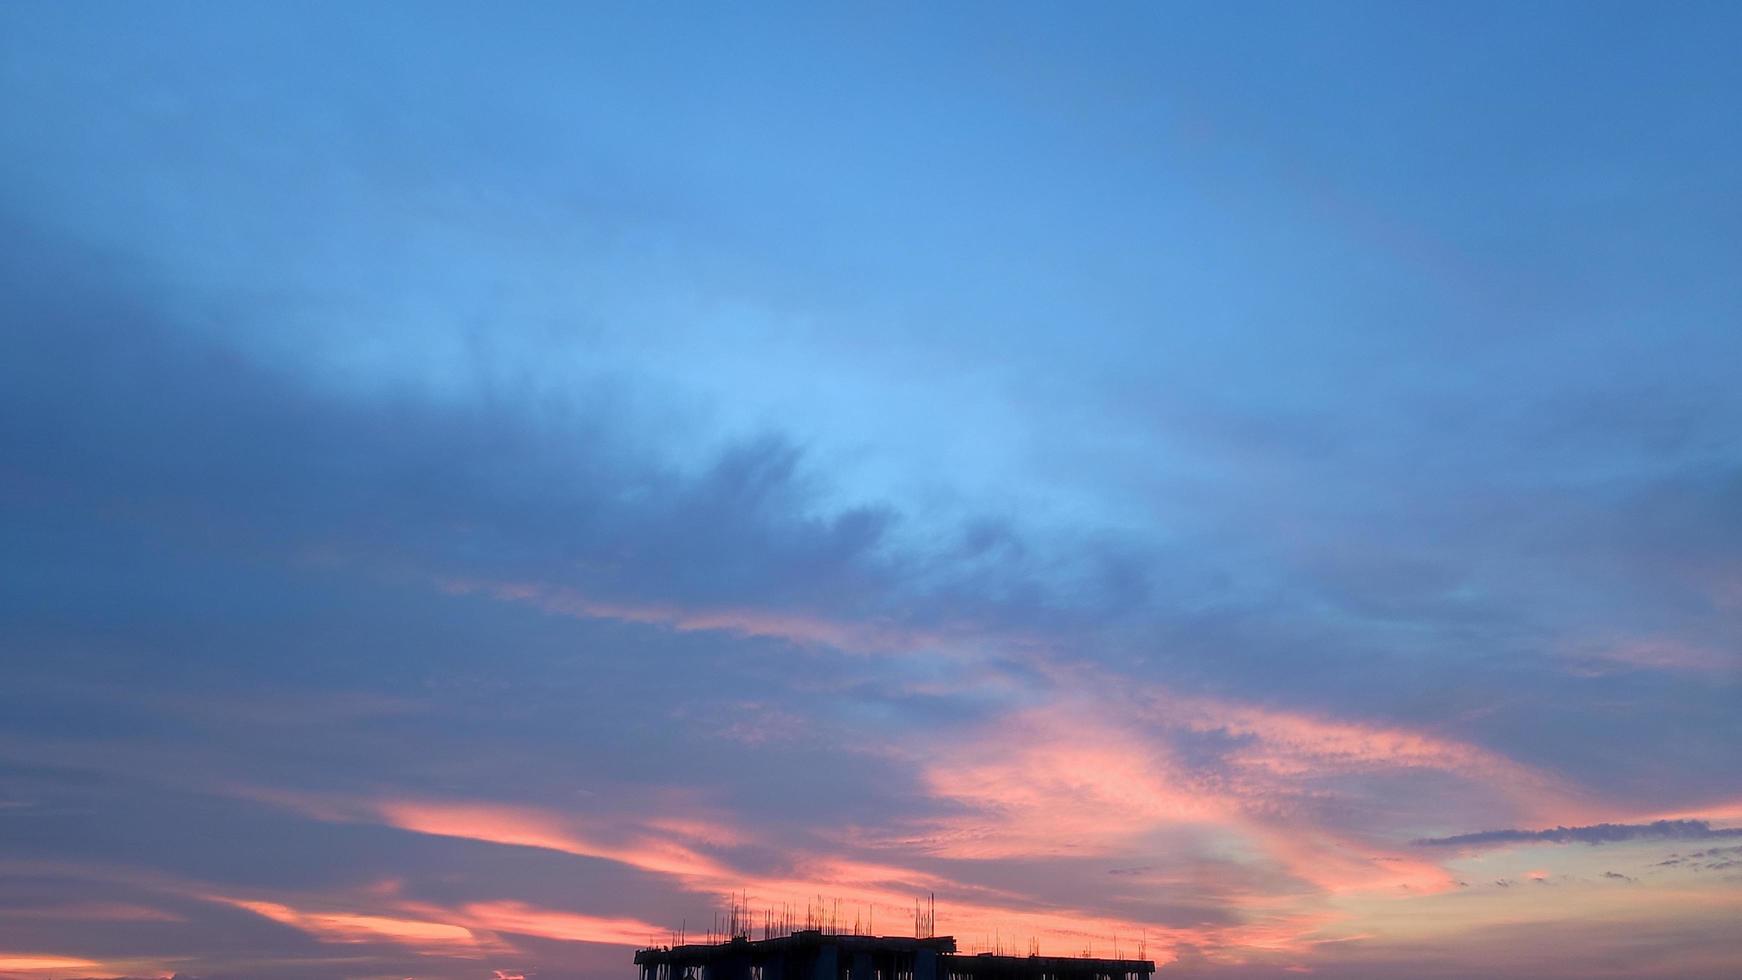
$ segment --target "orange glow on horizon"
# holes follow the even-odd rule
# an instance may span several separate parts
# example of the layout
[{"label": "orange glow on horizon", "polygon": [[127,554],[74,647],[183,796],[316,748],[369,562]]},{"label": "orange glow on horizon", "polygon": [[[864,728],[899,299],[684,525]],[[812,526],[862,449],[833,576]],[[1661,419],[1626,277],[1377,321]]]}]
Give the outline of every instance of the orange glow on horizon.
[{"label": "orange glow on horizon", "polygon": [[0,952],[0,971],[33,972],[41,971],[86,970],[103,969],[103,964],[93,960],[55,955]]}]

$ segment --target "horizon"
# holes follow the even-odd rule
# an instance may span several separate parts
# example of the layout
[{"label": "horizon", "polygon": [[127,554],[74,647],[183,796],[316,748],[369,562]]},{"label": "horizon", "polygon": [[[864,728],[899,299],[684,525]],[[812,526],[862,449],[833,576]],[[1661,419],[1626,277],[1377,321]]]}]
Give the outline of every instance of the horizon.
[{"label": "horizon", "polygon": [[1163,980],[1730,978],[1742,975],[1742,133],[1742,6],[1717,3],[887,4],[13,3],[0,20],[0,980],[178,977],[188,980],[634,980],[634,950],[748,910],[751,931],[836,903],[871,921],[1047,956],[1142,948]]}]

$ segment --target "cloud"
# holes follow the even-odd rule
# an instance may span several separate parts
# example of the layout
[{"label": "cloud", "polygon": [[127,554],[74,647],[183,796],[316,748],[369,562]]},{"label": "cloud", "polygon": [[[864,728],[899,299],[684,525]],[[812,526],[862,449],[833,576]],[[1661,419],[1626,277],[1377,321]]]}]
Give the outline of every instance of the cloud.
[{"label": "cloud", "polygon": [[0,951],[0,971],[27,973],[52,973],[63,974],[68,971],[100,969],[102,964],[90,960],[73,957],[39,954],[15,953]]},{"label": "cloud", "polygon": [[376,806],[377,816],[389,825],[419,833],[554,850],[575,855],[610,860],[655,873],[708,881],[716,888],[732,880],[732,874],[717,861],[693,850],[696,834],[709,835],[709,829],[657,820],[648,833],[629,833],[621,843],[602,843],[586,839],[569,826],[576,821],[533,809],[498,805],[413,801],[389,801]]},{"label": "cloud", "polygon": [[1479,848],[1524,843],[1582,843],[1594,845],[1644,840],[1697,840],[1742,838],[1742,828],[1713,828],[1707,820],[1660,820],[1649,823],[1631,824],[1614,824],[1608,823],[1576,827],[1558,827],[1541,830],[1493,830],[1446,837],[1418,839],[1414,842],[1417,846]]},{"label": "cloud", "polygon": [[1567,653],[1567,659],[1582,669],[1599,675],[1606,670],[1625,668],[1671,671],[1710,675],[1719,678],[1742,675],[1742,654],[1717,648],[1663,640],[1635,640],[1607,645],[1593,645]]},{"label": "cloud", "polygon": [[184,917],[168,910],[130,903],[109,901],[85,901],[62,903],[43,903],[27,908],[12,908],[0,906],[0,919],[25,919],[70,920],[101,922],[182,922]]},{"label": "cloud", "polygon": [[277,902],[211,896],[212,901],[223,902],[330,942],[385,941],[434,952],[470,951],[480,945],[479,938],[467,927],[452,923],[347,910],[301,909]]},{"label": "cloud", "polygon": [[485,928],[497,932],[579,942],[603,943],[624,946],[648,945],[667,932],[665,927],[627,918],[594,916],[536,907],[512,901],[470,903],[459,910],[463,920],[475,928]]},{"label": "cloud", "polygon": [[206,896],[209,900],[233,906],[331,943],[386,942],[427,955],[469,957],[512,950],[499,936],[508,935],[624,946],[647,945],[667,931],[661,926],[628,917],[592,915],[509,900],[479,901],[452,907],[400,898],[390,892],[321,899],[321,907],[294,907],[290,904],[224,896]]},{"label": "cloud", "polygon": [[1684,867],[1695,871],[1716,870],[1725,870],[1742,864],[1742,845],[1709,848],[1684,854],[1671,854],[1666,859],[1654,863],[1652,867]]},{"label": "cloud", "polygon": [[[1387,297],[1381,355],[1344,298],[1371,295],[1367,263],[1324,323],[1294,299],[1260,310],[1240,274],[1212,304],[1253,329],[1196,328],[1191,307],[1099,309],[1122,265],[1150,283],[1152,247],[1080,250],[1069,236],[1011,234],[964,249],[881,207],[873,231],[901,239],[897,264],[936,266],[935,288],[898,283],[850,221],[782,219],[779,207],[711,211],[665,246],[629,213],[593,214],[575,199],[633,199],[600,170],[645,174],[737,153],[658,152],[659,161],[574,159],[566,132],[609,154],[622,141],[600,117],[543,119],[543,92],[640,93],[584,101],[681,130],[652,90],[579,84],[568,68],[691,60],[626,56],[601,24],[609,59],[563,56],[498,113],[498,72],[428,71],[416,31],[361,57],[323,32],[323,79],[230,72],[180,45],[233,29],[167,30],[150,15],[153,46],[104,17],[114,76],[26,31],[0,33],[28,56],[3,84],[38,93],[61,76],[150,80],[14,127],[87,147],[93,177],[70,224],[122,232],[143,263],[80,250],[7,220],[0,284],[0,503],[5,505],[0,759],[83,783],[74,807],[7,808],[0,852],[159,868],[242,898],[216,911],[292,938],[310,976],[368,944],[476,954],[493,943],[629,942],[734,890],[769,905],[830,893],[888,910],[934,888],[963,931],[1033,929],[1074,947],[1138,931],[1236,969],[1306,952],[1451,886],[1436,853],[1397,851],[1420,828],[1590,823],[1580,799],[1686,801],[1735,755],[1722,627],[1700,597],[1737,597],[1734,460],[1694,445],[1735,430],[1726,358],[1696,343],[1652,343],[1645,359],[1691,355],[1718,378],[1717,402],[1680,383],[1611,395],[1611,366],[1568,363],[1557,337],[1471,345],[1462,330],[1436,341]],[[148,913],[85,882],[53,901],[80,945],[165,934],[197,953],[195,911]],[[816,252],[899,310],[812,305],[814,283],[769,291],[752,252],[773,242],[801,265]],[[1589,618],[1598,637],[1649,637],[1611,658],[1662,668],[1570,677],[1544,650]],[[838,208],[888,154],[846,152],[844,172],[803,153],[743,162],[748,172],[828,174],[814,200]],[[972,283],[936,256],[1050,248],[1073,258]],[[263,816],[200,794],[243,779],[332,805]],[[709,291],[684,266],[712,229],[731,226]],[[3,162],[19,200],[57,182],[18,153]],[[575,228],[660,259],[630,267],[566,238]],[[298,56],[265,42],[217,45],[289,70]],[[1080,330],[1110,321],[1145,325],[1111,344],[1080,342]],[[935,307],[979,288],[1011,298],[1003,309]],[[358,894],[356,879],[404,878],[405,897]],[[489,66],[487,32],[442,31],[478,47],[462,63]],[[1214,231],[1179,252],[1227,265]],[[949,172],[928,155],[902,200]],[[1591,358],[1617,339],[1594,326],[1578,347]],[[141,142],[159,149],[155,181],[139,179]],[[489,171],[496,159],[538,160],[535,173]],[[40,931],[44,919],[0,914],[0,927]],[[995,212],[1021,224],[1026,190]],[[1294,262],[1345,251],[1288,248]]]}]

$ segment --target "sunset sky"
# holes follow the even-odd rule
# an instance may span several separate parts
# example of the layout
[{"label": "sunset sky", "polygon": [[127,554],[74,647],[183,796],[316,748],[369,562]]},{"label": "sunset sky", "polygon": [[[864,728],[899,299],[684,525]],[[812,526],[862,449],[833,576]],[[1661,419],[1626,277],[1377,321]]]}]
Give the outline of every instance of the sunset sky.
[{"label": "sunset sky", "polygon": [[963,949],[1153,957],[1164,978],[1742,977],[1742,7],[1735,4],[729,4],[13,3],[0,20],[0,977],[632,979],[631,947],[702,934],[734,894],[757,910],[839,905],[840,927],[907,935],[926,896]]}]

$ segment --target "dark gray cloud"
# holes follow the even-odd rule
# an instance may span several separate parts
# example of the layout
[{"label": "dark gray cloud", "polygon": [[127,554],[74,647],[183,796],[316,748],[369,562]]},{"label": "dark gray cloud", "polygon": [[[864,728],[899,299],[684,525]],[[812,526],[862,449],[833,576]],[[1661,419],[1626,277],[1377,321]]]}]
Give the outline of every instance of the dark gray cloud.
[{"label": "dark gray cloud", "polygon": [[1678,853],[1669,855],[1666,859],[1654,863],[1652,867],[1682,867],[1698,871],[1709,870],[1727,870],[1742,863],[1742,845],[1709,848],[1684,854]]},{"label": "dark gray cloud", "polygon": [[1594,845],[1644,840],[1671,840],[1675,841],[1742,838],[1742,828],[1713,828],[1707,820],[1661,820],[1642,824],[1603,824],[1575,827],[1558,827],[1540,830],[1507,829],[1486,831],[1446,837],[1417,839],[1414,843],[1419,846],[1479,848],[1518,843],[1582,843]]},{"label": "dark gray cloud", "polygon": [[1060,560],[1019,547],[994,566],[963,569],[953,556],[893,547],[886,532],[901,517],[884,506],[829,506],[821,502],[800,450],[777,435],[725,445],[697,469],[678,471],[605,393],[531,405],[505,394],[491,404],[458,406],[409,393],[334,398],[305,377],[275,368],[242,349],[199,340],[166,320],[156,289],[107,274],[107,263],[19,226],[8,227],[17,254],[0,283],[12,325],[0,343],[8,495],[37,518],[14,532],[59,538],[19,543],[53,553],[76,549],[71,523],[58,517],[81,507],[184,536],[214,551],[318,552],[382,572],[572,589],[601,604],[659,604],[706,612],[748,605],[769,616],[793,614],[875,623],[892,637],[970,623],[1018,628],[1056,614],[1068,621],[1077,600],[1043,581]]}]

